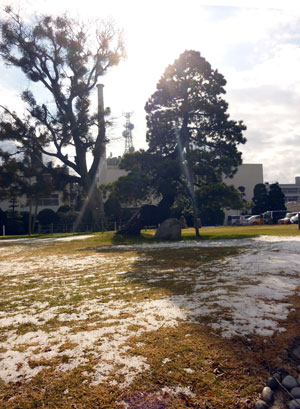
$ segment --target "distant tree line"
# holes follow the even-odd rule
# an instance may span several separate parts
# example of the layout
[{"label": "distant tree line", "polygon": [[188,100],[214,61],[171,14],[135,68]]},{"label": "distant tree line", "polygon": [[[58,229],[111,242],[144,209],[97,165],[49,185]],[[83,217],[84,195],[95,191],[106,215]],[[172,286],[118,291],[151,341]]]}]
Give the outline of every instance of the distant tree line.
[{"label": "distant tree line", "polygon": [[38,232],[38,226],[59,225],[59,230],[63,232],[66,228],[71,229],[79,214],[79,212],[74,210],[69,206],[61,206],[56,212],[47,208],[40,211],[36,216],[35,225],[30,227],[30,214],[26,211],[18,211],[13,199],[12,198],[9,210],[5,211],[0,209],[0,235],[2,232],[2,226],[5,226],[5,235],[24,235]]},{"label": "distant tree line", "polygon": [[278,183],[274,183],[269,185],[269,189],[267,189],[266,185],[262,183],[255,185],[254,191],[253,202],[254,205],[252,210],[252,214],[261,214],[267,211],[286,210],[285,201],[285,197]]}]

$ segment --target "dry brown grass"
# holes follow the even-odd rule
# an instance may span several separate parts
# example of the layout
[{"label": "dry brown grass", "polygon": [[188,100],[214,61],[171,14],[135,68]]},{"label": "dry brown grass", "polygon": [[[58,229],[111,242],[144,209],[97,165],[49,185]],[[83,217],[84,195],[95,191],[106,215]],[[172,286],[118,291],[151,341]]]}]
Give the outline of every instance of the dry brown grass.
[{"label": "dry brown grass", "polygon": [[[29,382],[19,382],[7,385],[0,383],[1,408],[6,409],[59,408],[98,409],[124,407],[137,409],[156,408],[209,408],[213,409],[230,408],[253,408],[254,402],[266,381],[270,371],[279,365],[277,358],[281,356],[285,361],[279,364],[295,374],[295,362],[282,355],[283,348],[294,342],[295,338],[299,336],[299,315],[300,309],[299,300],[286,323],[288,331],[267,340],[254,336],[249,340],[236,338],[231,340],[225,340],[212,334],[206,326],[182,324],[176,329],[163,329],[150,333],[146,333],[141,337],[133,337],[128,341],[132,347],[131,353],[146,356],[152,370],[142,373],[125,391],[108,383],[93,386],[89,385],[81,368],[65,373],[60,373],[52,369],[46,369]],[[174,396],[171,391],[179,385],[188,388],[194,393],[193,398],[183,392]],[[167,356],[171,361],[162,363]],[[126,402],[127,406],[123,406],[122,402]],[[123,380],[117,377],[117,381]]]},{"label": "dry brown grass", "polygon": [[[296,296],[289,299],[294,308],[287,319],[281,323],[288,331],[268,337],[253,336],[224,339],[208,325],[211,317],[204,317],[197,323],[189,323],[179,319],[177,327],[162,327],[155,331],[144,330],[140,332],[139,322],[126,327],[131,335],[126,341],[124,350],[130,358],[142,356],[150,367],[138,374],[130,385],[121,386],[126,379],[126,373],[122,375],[122,365],[118,364],[106,380],[97,385],[91,383],[91,374],[100,357],[94,355],[89,349],[85,351],[86,362],[72,370],[63,372],[57,370],[58,365],[70,361],[67,351],[78,347],[76,342],[67,340],[59,344],[59,354],[50,360],[36,358],[33,354],[29,363],[30,368],[44,368],[28,382],[21,377],[17,382],[6,383],[0,381],[0,409],[60,408],[65,409],[173,409],[191,408],[222,409],[226,408],[241,409],[252,408],[270,372],[280,364],[295,374],[295,362],[283,355],[283,349],[292,345],[300,337],[299,330],[300,302]],[[140,303],[144,300],[154,300],[176,294],[190,294],[193,289],[193,269],[203,267],[209,276],[208,262],[239,254],[243,249],[209,247],[198,249],[193,248],[176,250],[176,258],[172,249],[149,254],[141,250],[134,262],[127,262],[135,256],[137,252],[112,252],[109,248],[100,254],[113,257],[115,271],[126,268],[126,274],[114,277],[115,282],[111,284],[110,276],[105,274],[105,266],[81,267],[75,271],[61,267],[54,273],[48,271],[47,265],[38,268],[39,280],[28,276],[28,271],[17,275],[18,282],[11,283],[16,277],[4,277],[1,309],[13,315],[16,305],[24,312],[36,302],[50,302],[49,306],[59,308],[58,316],[39,324],[23,323],[4,328],[0,334],[3,343],[14,331],[18,336],[41,330],[50,334],[62,325],[58,318],[59,314],[70,314],[79,310],[83,303],[101,296],[100,302],[104,305],[109,302],[119,300],[125,303]],[[77,256],[81,258],[97,255],[96,248],[98,243],[93,239],[87,242],[53,243],[32,248],[25,246],[13,257],[26,266],[32,265],[38,260],[45,260],[49,257],[63,258]],[[94,311],[83,319],[66,321],[62,324],[68,326],[72,334],[91,331],[103,328],[111,329],[111,339],[114,334],[114,324]],[[177,270],[191,269],[188,281],[176,281]],[[129,320],[134,312],[125,310],[120,310],[115,322]],[[36,355],[46,348],[55,348],[55,343],[45,346],[33,342],[29,345],[34,348]],[[29,344],[16,346],[17,349],[26,351]],[[226,318],[226,309],[221,312]],[[66,300],[67,292],[72,296]],[[112,287],[117,291],[106,290]],[[279,364],[278,357],[283,360]]]}]

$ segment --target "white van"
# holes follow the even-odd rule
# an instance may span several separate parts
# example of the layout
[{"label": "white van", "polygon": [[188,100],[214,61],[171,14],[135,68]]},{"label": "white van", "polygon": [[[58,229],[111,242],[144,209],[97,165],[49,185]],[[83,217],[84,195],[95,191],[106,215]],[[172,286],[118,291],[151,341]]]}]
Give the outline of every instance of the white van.
[{"label": "white van", "polygon": [[234,216],[229,215],[228,218],[227,224],[230,225],[241,225],[241,216],[239,215],[232,215]]}]

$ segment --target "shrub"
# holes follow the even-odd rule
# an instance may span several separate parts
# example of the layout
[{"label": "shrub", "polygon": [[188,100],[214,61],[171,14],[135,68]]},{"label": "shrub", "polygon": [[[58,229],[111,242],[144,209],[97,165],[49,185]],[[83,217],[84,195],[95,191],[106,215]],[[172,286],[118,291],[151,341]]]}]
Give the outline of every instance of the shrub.
[{"label": "shrub", "polygon": [[80,213],[70,208],[70,210],[66,212],[58,212],[57,214],[59,222],[65,224],[70,224],[74,222],[76,222],[75,221],[79,214]]},{"label": "shrub", "polygon": [[43,225],[47,225],[53,223],[55,223],[57,220],[57,215],[53,210],[49,209],[44,209],[40,211],[37,216],[37,220]]},{"label": "shrub", "polygon": [[67,213],[73,209],[68,205],[62,205],[64,206],[60,206],[57,211],[57,215],[59,213]]}]

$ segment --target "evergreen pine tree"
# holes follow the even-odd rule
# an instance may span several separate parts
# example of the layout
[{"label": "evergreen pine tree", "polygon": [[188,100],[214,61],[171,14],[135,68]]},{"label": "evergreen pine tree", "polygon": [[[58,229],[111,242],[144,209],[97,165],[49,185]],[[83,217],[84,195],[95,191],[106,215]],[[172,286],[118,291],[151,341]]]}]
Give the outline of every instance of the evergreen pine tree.
[{"label": "evergreen pine tree", "polygon": [[254,206],[252,210],[252,214],[260,214],[268,210],[269,210],[269,199],[267,190],[265,184],[261,183],[258,184],[254,186],[254,193],[253,200]]},{"label": "evergreen pine tree", "polygon": [[269,198],[269,209],[267,210],[286,210],[285,201],[285,197],[278,183],[278,182],[270,185],[270,189],[268,194]]}]

